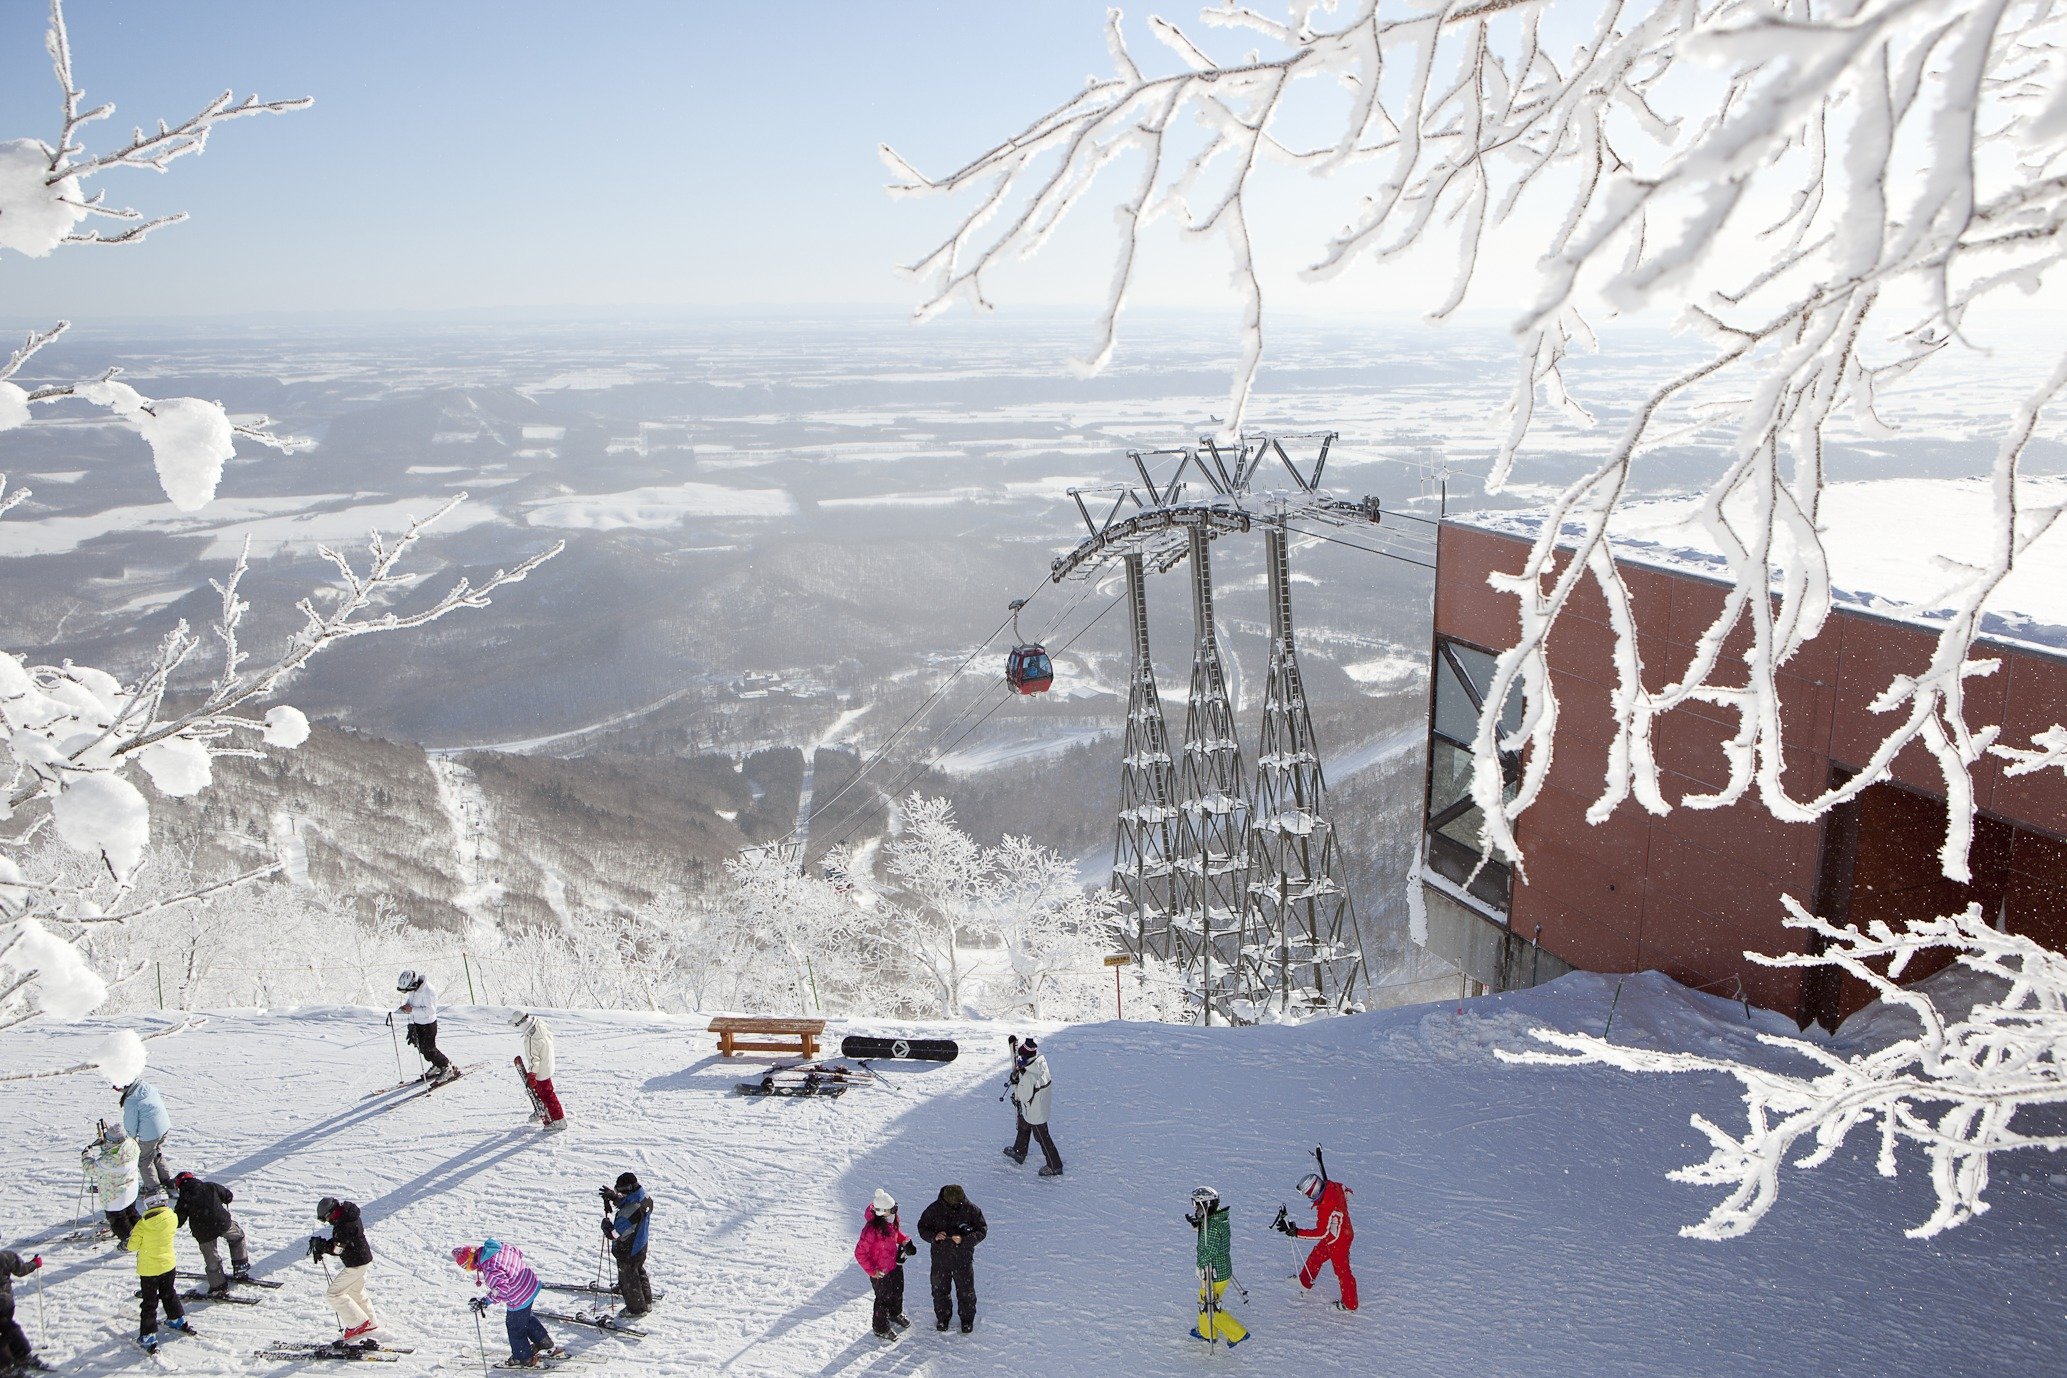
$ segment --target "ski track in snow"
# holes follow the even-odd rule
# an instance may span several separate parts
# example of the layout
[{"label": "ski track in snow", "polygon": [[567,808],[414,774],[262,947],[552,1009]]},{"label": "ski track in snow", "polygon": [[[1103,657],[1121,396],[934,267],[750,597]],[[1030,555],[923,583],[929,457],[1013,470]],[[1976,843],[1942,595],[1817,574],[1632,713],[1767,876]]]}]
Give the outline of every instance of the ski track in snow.
[{"label": "ski track in snow", "polygon": [[[456,1061],[490,1065],[430,1097],[393,1105],[359,1099],[393,1074],[379,1011],[212,1014],[201,1027],[149,1043],[153,1078],[174,1115],[169,1162],[233,1184],[258,1273],[284,1281],[256,1307],[196,1308],[200,1337],[172,1342],[159,1364],[184,1375],[272,1374],[291,1366],[250,1356],[270,1340],[319,1340],[332,1330],[320,1271],[304,1257],[316,1197],[336,1193],[364,1204],[376,1258],[369,1285],[389,1343],[417,1348],[389,1372],[464,1374],[481,1363],[452,1247],[490,1235],[519,1244],[547,1280],[586,1279],[597,1257],[598,1187],[631,1168],[658,1196],[649,1268],[666,1296],[642,1343],[548,1322],[593,1375],[1188,1375],[1221,1369],[1269,1376],[1765,1375],[1782,1346],[1793,1370],[1831,1375],[2056,1373],[2067,1188],[2040,1154],[1997,1159],[1988,1215],[1933,1242],[1900,1238],[1928,1210],[1929,1186],[1913,1154],[1893,1183],[1874,1175],[1869,1135],[1814,1173],[1788,1173],[1781,1202],[1751,1238],[1720,1245],[1677,1237],[1715,1198],[1663,1175],[1702,1156],[1689,1111],[1736,1122],[1736,1095],[1724,1079],[1503,1067],[1490,1049],[1523,1046],[1531,1024],[1600,1029],[1616,980],[1579,975],[1531,992],[1286,1028],[1231,1030],[1106,1023],[1044,1033],[1057,1081],[1055,1132],[1070,1171],[1049,1181],[1000,1157],[1011,1116],[996,1100],[1007,1067],[1001,1025],[865,1025],[871,1031],[958,1036],[965,1052],[953,1065],[885,1064],[889,1084],[829,1100],[743,1100],[728,1093],[763,1063],[716,1058],[699,1019],[586,1011],[555,1016],[570,1131],[546,1138],[527,1125],[502,1010],[460,1006],[440,1023]],[[862,1207],[879,1184],[900,1197],[908,1225],[947,1181],[962,1182],[992,1224],[976,1260],[981,1312],[975,1335],[933,1332],[922,1257],[907,1267],[912,1333],[891,1347],[868,1335],[868,1289],[850,1254]],[[78,1187],[77,1148],[115,1099],[91,1074],[0,1085],[0,1217],[17,1248],[68,1230]],[[149,1371],[131,1348],[133,1270],[125,1254],[76,1243],[46,1251],[43,1354],[70,1375]],[[1345,1317],[1288,1280],[1294,1247],[1265,1228],[1320,1141],[1351,1188],[1364,1311]],[[1192,1270],[1186,1196],[1196,1183],[1214,1184],[1234,1208],[1234,1257],[1254,1338],[1231,1354],[1190,1341]],[[1617,1039],[1762,1057],[1740,1007],[1642,975],[1622,983]],[[9,1031],[10,1072],[80,1063],[115,1020]],[[37,1336],[35,1283],[17,1283],[18,1319]],[[486,1324],[491,1361],[503,1356],[499,1312]],[[149,1032],[173,1019],[122,1021]]]},{"label": "ski track in snow", "polygon": [[491,945],[500,943],[500,932],[492,915],[492,906],[502,893],[502,886],[492,878],[494,864],[501,856],[500,845],[495,836],[488,799],[475,780],[473,773],[454,759],[427,754],[426,761],[434,782],[438,800],[451,825],[453,853],[461,887],[453,902],[467,916],[479,940]]}]

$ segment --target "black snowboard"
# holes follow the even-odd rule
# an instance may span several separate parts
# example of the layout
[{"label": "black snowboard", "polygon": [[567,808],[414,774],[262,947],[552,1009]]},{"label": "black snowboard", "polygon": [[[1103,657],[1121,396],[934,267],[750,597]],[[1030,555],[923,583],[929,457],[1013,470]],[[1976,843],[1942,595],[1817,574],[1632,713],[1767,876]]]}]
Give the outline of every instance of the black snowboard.
[{"label": "black snowboard", "polygon": [[843,1038],[841,1048],[843,1057],[854,1059],[911,1059],[945,1063],[953,1061],[959,1053],[958,1043],[949,1039],[910,1039],[851,1035]]}]

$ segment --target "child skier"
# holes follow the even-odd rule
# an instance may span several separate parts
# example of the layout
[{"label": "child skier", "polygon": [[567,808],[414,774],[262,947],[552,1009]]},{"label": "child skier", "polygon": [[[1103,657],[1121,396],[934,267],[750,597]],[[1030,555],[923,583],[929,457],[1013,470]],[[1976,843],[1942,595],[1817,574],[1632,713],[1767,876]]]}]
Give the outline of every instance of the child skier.
[{"label": "child skier", "polygon": [[35,1356],[26,1335],[14,1318],[14,1301],[12,1286],[15,1277],[26,1277],[43,1266],[43,1260],[37,1255],[25,1260],[15,1251],[0,1251],[0,1370],[15,1372],[26,1370],[46,1370],[50,1367]]},{"label": "child skier", "polygon": [[403,1003],[395,1010],[408,1016],[407,1038],[410,1043],[430,1065],[423,1075],[423,1080],[441,1084],[458,1078],[460,1073],[437,1047],[437,991],[419,973],[406,969],[398,975],[397,990],[404,995]]},{"label": "child skier", "polygon": [[1231,1232],[1228,1209],[1220,1204],[1217,1190],[1203,1185],[1192,1192],[1193,1211],[1184,1218],[1197,1234],[1196,1261],[1200,1279],[1198,1324],[1190,1332],[1193,1338],[1211,1341],[1223,1339],[1231,1350],[1249,1336],[1246,1327],[1220,1305],[1233,1275],[1231,1259]]},{"label": "child skier", "polygon": [[144,1210],[136,1226],[131,1231],[125,1247],[136,1256],[136,1267],[140,1285],[140,1316],[138,1345],[147,1352],[154,1351],[158,1343],[157,1328],[159,1306],[163,1305],[168,1326],[187,1334],[195,1333],[187,1321],[175,1282],[177,1220],[162,1193],[154,1192],[144,1199]]},{"label": "child skier", "polygon": [[326,1288],[326,1298],[335,1310],[345,1340],[356,1340],[379,1328],[365,1290],[365,1278],[373,1259],[357,1203],[326,1196],[317,1203],[316,1217],[330,1227],[330,1236],[312,1235],[309,1239],[309,1257],[317,1260],[333,1252],[339,1256],[341,1267]]},{"label": "child skier", "polygon": [[564,1111],[551,1081],[555,1072],[555,1051],[553,1034],[546,1022],[535,1013],[519,1011],[512,1016],[512,1023],[522,1035],[524,1049],[519,1062],[527,1084],[536,1098],[544,1117],[544,1129],[549,1132],[561,1130],[565,1127]]},{"label": "child skier", "polygon": [[1297,1190],[1313,1204],[1317,1219],[1313,1229],[1300,1229],[1280,1215],[1279,1228],[1290,1237],[1317,1240],[1298,1276],[1303,1288],[1312,1289],[1324,1264],[1332,1265],[1340,1287],[1341,1299],[1333,1304],[1340,1310],[1355,1312],[1358,1307],[1357,1285],[1350,1267],[1350,1248],[1355,1235],[1346,1204],[1347,1190],[1340,1183],[1310,1172],[1298,1182]]},{"label": "child skier", "polygon": [[123,1130],[135,1142],[142,1187],[145,1192],[171,1192],[171,1175],[162,1158],[162,1144],[170,1129],[170,1120],[160,1095],[152,1084],[140,1078],[130,1084],[113,1088],[119,1093]]},{"label": "child skier", "polygon": [[540,1367],[546,1358],[565,1358],[567,1351],[556,1346],[531,1309],[541,1286],[519,1249],[490,1238],[478,1246],[461,1246],[450,1251],[455,1263],[474,1275],[477,1284],[487,1289],[487,1295],[470,1298],[470,1305],[478,1315],[484,1313],[492,1302],[506,1307],[506,1331],[511,1351],[508,1367]]},{"label": "child skier", "polygon": [[1003,1152],[1016,1163],[1023,1164],[1027,1156],[1030,1138],[1040,1143],[1045,1159],[1040,1175],[1048,1178],[1063,1174],[1062,1158],[1055,1146],[1048,1125],[1050,1102],[1052,1098],[1052,1079],[1047,1062],[1032,1037],[1022,1039],[1007,1037],[1016,1063],[1009,1079],[1008,1089],[1015,1104],[1016,1128],[1015,1142]]},{"label": "child skier", "polygon": [[649,1221],[654,1202],[633,1173],[627,1170],[616,1179],[615,1188],[598,1188],[605,1207],[615,1214],[605,1216],[602,1223],[603,1233],[611,1243],[611,1251],[617,1267],[618,1291],[626,1318],[642,1316],[653,1306],[653,1293],[646,1269]]},{"label": "child skier", "polygon": [[220,1246],[227,1245],[235,1281],[250,1282],[251,1274],[245,1235],[227,1207],[235,1195],[227,1186],[202,1180],[192,1172],[181,1172],[175,1179],[175,1217],[190,1229],[202,1256],[210,1297],[218,1299],[228,1296],[230,1277],[224,1273]]},{"label": "child skier", "polygon": [[139,1216],[135,1206],[139,1191],[138,1147],[120,1125],[103,1125],[100,1137],[83,1151],[82,1163],[101,1209],[118,1243],[126,1245]]},{"label": "child skier", "polygon": [[916,1246],[898,1225],[896,1201],[887,1191],[879,1188],[864,1211],[864,1224],[853,1255],[870,1280],[873,1292],[872,1328],[876,1337],[893,1340],[912,1323],[903,1311],[904,1275],[902,1269],[903,1260],[916,1254]]}]

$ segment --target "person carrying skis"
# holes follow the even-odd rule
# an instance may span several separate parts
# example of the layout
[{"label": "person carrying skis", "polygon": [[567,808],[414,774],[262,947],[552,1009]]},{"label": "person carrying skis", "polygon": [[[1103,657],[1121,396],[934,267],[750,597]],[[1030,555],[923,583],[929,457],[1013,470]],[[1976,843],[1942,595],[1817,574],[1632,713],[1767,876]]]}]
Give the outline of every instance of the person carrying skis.
[{"label": "person carrying skis", "polygon": [[1278,1226],[1287,1236],[1317,1241],[1300,1271],[1299,1280],[1303,1288],[1312,1289],[1324,1265],[1332,1265],[1340,1287],[1340,1300],[1333,1304],[1339,1309],[1352,1312],[1358,1309],[1357,1284],[1350,1267],[1350,1248],[1355,1234],[1346,1205],[1347,1188],[1315,1172],[1302,1177],[1296,1189],[1314,1205],[1317,1221],[1312,1229],[1301,1229],[1280,1215]]},{"label": "person carrying skis", "polygon": [[230,1279],[224,1272],[220,1246],[227,1245],[235,1281],[250,1282],[250,1264],[245,1235],[228,1208],[235,1195],[227,1186],[202,1180],[193,1172],[181,1172],[175,1179],[175,1215],[178,1223],[188,1226],[203,1258],[209,1298],[219,1299],[228,1296]]},{"label": "person carrying skis", "polygon": [[1228,1209],[1221,1205],[1217,1190],[1203,1185],[1192,1192],[1193,1211],[1184,1218],[1196,1233],[1196,1262],[1199,1274],[1199,1317],[1191,1337],[1208,1341],[1224,1340],[1230,1350],[1249,1336],[1248,1329],[1222,1306],[1223,1296],[1233,1277],[1231,1258],[1231,1229]]},{"label": "person carrying skis", "polygon": [[14,1318],[15,1305],[12,1288],[14,1278],[28,1276],[44,1265],[39,1254],[25,1260],[15,1251],[0,1251],[0,1370],[14,1371],[29,1370],[47,1370],[50,1366],[37,1358],[23,1330]]},{"label": "person carrying skis", "polygon": [[1063,1174],[1062,1158],[1054,1144],[1048,1125],[1053,1080],[1048,1065],[1034,1038],[1007,1038],[1014,1056],[1014,1067],[1007,1086],[1015,1105],[1016,1131],[1015,1142],[1003,1152],[1016,1163],[1023,1164],[1027,1156],[1030,1138],[1039,1142],[1046,1160],[1039,1174],[1047,1178]]},{"label": "person carrying skis", "polygon": [[864,1223],[853,1255],[870,1280],[873,1292],[872,1329],[877,1338],[894,1339],[911,1323],[903,1308],[904,1281],[903,1260],[916,1254],[916,1246],[899,1227],[897,1202],[886,1190],[879,1188],[864,1211]]},{"label": "person carrying skis", "polygon": [[170,1193],[172,1176],[162,1159],[162,1144],[170,1128],[170,1120],[160,1095],[152,1084],[140,1078],[126,1086],[114,1087],[120,1096],[123,1129],[136,1145],[142,1191]]},{"label": "person carrying skis", "polygon": [[326,1288],[326,1298],[335,1309],[344,1340],[355,1340],[379,1328],[365,1290],[365,1279],[373,1258],[358,1204],[326,1196],[317,1203],[316,1217],[330,1227],[330,1235],[312,1235],[309,1239],[309,1256],[316,1260],[336,1252],[341,1266]]},{"label": "person carrying skis", "polygon": [[458,1079],[460,1073],[437,1047],[438,1017],[437,992],[420,973],[406,969],[398,975],[397,990],[405,997],[394,1013],[407,1015],[407,1041],[429,1065],[421,1079],[437,1085]]},{"label": "person carrying skis", "polygon": [[653,1293],[645,1266],[653,1200],[633,1173],[627,1170],[616,1179],[614,1188],[598,1188],[606,1208],[614,1214],[604,1216],[602,1227],[617,1266],[618,1290],[625,1318],[642,1317],[653,1306]]},{"label": "person carrying skis", "polygon": [[157,1347],[158,1309],[163,1306],[168,1326],[184,1333],[195,1333],[187,1320],[175,1281],[177,1221],[162,1192],[153,1192],[143,1199],[144,1211],[124,1246],[135,1255],[140,1288],[139,1346],[148,1353]]},{"label": "person carrying skis", "polygon": [[937,1331],[947,1331],[952,1313],[950,1287],[959,1298],[961,1334],[972,1332],[976,1313],[976,1292],[973,1276],[973,1251],[987,1236],[987,1222],[981,1210],[969,1201],[961,1185],[943,1185],[936,1200],[923,1211],[918,1222],[919,1237],[931,1245],[930,1279]]},{"label": "person carrying skis", "polygon": [[473,1274],[477,1285],[484,1287],[488,1295],[470,1298],[469,1305],[478,1314],[484,1314],[492,1303],[505,1305],[506,1334],[512,1352],[507,1367],[540,1367],[546,1358],[565,1358],[567,1351],[557,1346],[531,1309],[541,1285],[519,1249],[488,1237],[480,1246],[458,1246],[450,1254],[459,1267]]},{"label": "person carrying skis", "polygon": [[543,1128],[549,1132],[561,1130],[565,1127],[564,1111],[552,1083],[555,1070],[554,1038],[549,1025],[535,1013],[520,1011],[512,1016],[511,1024],[519,1030],[523,1041],[523,1051],[517,1062],[544,1117]]},{"label": "person carrying skis", "polygon": [[118,1243],[126,1245],[139,1216],[135,1205],[140,1189],[137,1146],[120,1125],[103,1125],[99,1137],[83,1151],[82,1160],[92,1190]]}]

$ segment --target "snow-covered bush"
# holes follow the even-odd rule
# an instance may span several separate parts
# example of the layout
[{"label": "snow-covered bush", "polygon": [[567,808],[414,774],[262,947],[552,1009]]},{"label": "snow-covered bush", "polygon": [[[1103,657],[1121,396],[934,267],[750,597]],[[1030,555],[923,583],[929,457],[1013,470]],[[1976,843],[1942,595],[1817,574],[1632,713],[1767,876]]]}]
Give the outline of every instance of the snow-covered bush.
[{"label": "snow-covered bush", "polygon": [[[1759,1041],[1801,1058],[1813,1070],[1801,1075],[1698,1054],[1631,1047],[1594,1036],[1537,1029],[1531,1035],[1562,1052],[1498,1051],[1509,1062],[1566,1065],[1597,1064],[1648,1072],[1712,1071],[1735,1077],[1743,1086],[1747,1127],[1736,1135],[1697,1114],[1691,1120],[1713,1146],[1709,1160],[1670,1173],[1675,1181],[1728,1187],[1728,1195],[1700,1222],[1681,1231],[1694,1238],[1721,1239],[1745,1234],[1765,1216],[1779,1196],[1781,1171],[1799,1145],[1806,1149],[1791,1165],[1810,1170],[1830,1160],[1857,1126],[1878,1124],[1877,1171],[1895,1177],[1903,1144],[1918,1146],[1928,1162],[1937,1205],[1927,1220],[1905,1233],[1927,1239],[1983,1213],[1992,1155],[2016,1149],[2067,1150],[2067,1134],[2032,1131],[2032,1112],[2067,1104],[2067,957],[2024,937],[1992,929],[1976,904],[1960,914],[1906,925],[1901,932],[1877,921],[1864,933],[1818,920],[1789,899],[1790,922],[1828,944],[1822,955],[1751,956],[1775,968],[1832,965],[1870,985],[1886,1007],[1914,1017],[1914,1032],[1847,1055],[1804,1038],[1761,1035]],[[1928,990],[1897,983],[1918,953],[1956,951],[1958,963],[2000,988],[1958,1016],[1941,1009]]]},{"label": "snow-covered bush", "polygon": [[[399,538],[372,537],[362,562],[325,548],[337,580],[298,603],[303,625],[282,648],[255,659],[238,640],[247,605],[237,592],[247,567],[243,558],[214,586],[221,606],[210,636],[218,658],[211,674],[195,673],[205,639],[182,621],[166,633],[144,671],[126,683],[101,669],[0,650],[0,918],[0,1027],[40,1012],[77,1017],[97,1003],[92,972],[59,949],[95,926],[119,926],[185,898],[170,894],[144,902],[131,888],[150,851],[150,801],[129,770],[135,764],[161,796],[188,797],[210,786],[210,758],[296,745],[308,732],[304,717],[285,705],[257,710],[318,652],[351,637],[423,626],[459,609],[484,606],[493,590],[526,577],[556,546],[476,584],[464,578],[439,598],[402,603],[416,578],[401,572],[400,563],[448,506],[410,525]],[[106,152],[89,153],[82,140],[87,127],[112,115],[113,105],[86,107],[76,80],[61,7],[53,0],[47,45],[62,98],[57,143],[28,139],[0,142],[0,249],[38,259],[65,245],[130,245],[182,215],[151,216],[109,205],[95,180],[120,167],[161,171],[181,156],[201,152],[213,127],[230,119],[302,108],[307,100],[267,102],[223,94],[177,125],[160,122]],[[26,367],[69,327],[63,321],[32,333],[0,365],[0,432],[34,424],[36,413],[84,403],[103,409],[138,432],[151,452],[166,499],[183,511],[205,507],[239,438],[290,451],[307,443],[272,435],[263,418],[237,423],[219,403],[192,398],[148,398],[113,375],[23,384]],[[87,874],[25,863],[46,833],[95,865]],[[0,516],[31,496],[0,477]],[[117,222],[109,234],[90,227],[101,220]],[[0,553],[6,550],[6,523],[0,520]],[[276,870],[263,865],[241,880]]]},{"label": "snow-covered bush", "polygon": [[[973,194],[974,206],[911,271],[926,283],[922,318],[960,301],[987,310],[984,282],[1007,259],[1033,254],[1110,173],[1117,238],[1108,295],[1086,364],[1105,363],[1157,219],[1225,242],[1243,318],[1227,429],[1242,427],[1266,339],[1262,279],[1289,256],[1320,280],[1366,265],[1421,280],[1446,257],[1456,268],[1433,316],[1450,317],[1494,262],[1534,273],[1513,324],[1518,347],[1504,440],[1488,447],[1495,492],[1528,460],[1540,403],[1591,423],[1566,378],[1567,355],[1594,345],[1589,319],[1649,311],[1671,318],[1699,352],[1637,397],[1603,397],[1617,419],[1589,467],[1550,499],[1525,568],[1497,585],[1520,603],[1520,639],[1499,658],[1489,701],[1525,685],[1527,710],[1510,739],[1497,743],[1499,714],[1483,715],[1473,789],[1491,846],[1516,858],[1514,820],[1536,800],[1551,766],[1558,707],[1546,657],[1552,630],[1592,580],[1616,633],[1615,736],[1595,818],[1632,796],[1646,810],[1727,805],[1753,791],[1778,818],[1810,819],[1874,783],[1900,749],[1914,741],[1934,755],[1952,805],[1942,866],[1963,880],[1973,807],[1967,772],[1994,743],[1997,727],[1970,721],[1962,681],[1993,667],[1968,657],[1983,607],[2029,545],[2055,527],[2062,509],[2033,500],[2021,468],[2042,409],[2067,385],[2066,359],[2013,406],[1991,438],[1995,520],[1989,541],[1946,569],[1945,617],[1928,667],[1892,678],[1875,703],[1888,728],[1865,766],[1844,785],[1799,797],[1786,787],[1777,672],[1825,627],[1832,591],[1819,517],[1827,435],[1840,426],[1883,435],[1882,395],[1904,381],[1928,384],[1962,351],[1976,308],[2056,280],[2067,219],[2067,13],[2054,6],[1935,0],[1647,0],[1606,6],[1583,0],[1292,0],[1277,18],[1235,4],[1204,9],[1199,32],[1154,17],[1159,65],[1131,49],[1118,10],[1108,22],[1114,74],[1070,89],[1056,106],[952,173],[930,179],[884,148],[898,194]],[[1718,452],[1700,519],[1730,564],[1730,595],[1683,665],[1640,639],[1608,524],[1649,470],[1695,442]],[[1733,719],[1728,781],[1712,795],[1670,800],[1653,749],[1662,717],[1686,708]],[[1346,225],[1292,248],[1258,238],[1249,211],[1280,176],[1306,172],[1357,196]],[[2065,766],[2059,726],[2003,753]],[[1518,791],[1503,794],[1500,749],[1528,748]]]}]

